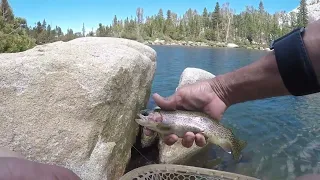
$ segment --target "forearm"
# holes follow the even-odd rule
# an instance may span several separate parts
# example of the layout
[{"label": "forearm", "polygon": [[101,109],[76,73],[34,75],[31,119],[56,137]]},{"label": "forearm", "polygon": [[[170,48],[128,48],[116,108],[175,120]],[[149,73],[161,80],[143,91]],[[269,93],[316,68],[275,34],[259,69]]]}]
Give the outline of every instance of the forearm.
[{"label": "forearm", "polygon": [[306,32],[304,38],[305,46],[311,61],[313,65],[314,70],[317,76],[319,83],[320,81],[320,18],[319,20],[311,24],[306,28]]},{"label": "forearm", "polygon": [[218,95],[228,106],[238,103],[253,100],[266,98],[270,97],[288,95],[289,93],[283,83],[277,67],[274,52],[270,52],[259,60],[249,65],[232,72],[222,75],[220,75],[213,79],[214,88],[219,92]]},{"label": "forearm", "polygon": [[[249,65],[232,72],[222,75],[218,76],[212,80],[212,86],[215,90],[220,98],[225,102],[227,106],[238,103],[247,101],[279,96],[290,95],[290,93],[284,84],[281,76],[278,69],[278,66],[274,52],[272,51],[257,61]],[[306,50],[308,54],[319,81],[320,79],[320,19],[318,21],[308,26],[304,35],[303,40],[305,44]]]}]

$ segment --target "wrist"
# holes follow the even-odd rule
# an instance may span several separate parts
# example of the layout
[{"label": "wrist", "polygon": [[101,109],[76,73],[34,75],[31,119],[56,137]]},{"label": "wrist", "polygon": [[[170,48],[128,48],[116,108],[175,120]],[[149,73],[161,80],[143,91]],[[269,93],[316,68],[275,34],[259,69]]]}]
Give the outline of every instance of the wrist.
[{"label": "wrist", "polygon": [[217,95],[228,107],[234,104],[240,103],[248,101],[267,98],[272,97],[286,95],[290,95],[283,83],[282,79],[278,70],[277,64],[275,58],[274,52],[270,52],[261,58],[257,61],[249,65],[236,70],[232,72],[221,75],[219,75],[212,79],[211,84],[212,89]]},{"label": "wrist", "polygon": [[213,91],[219,98],[222,102],[223,101],[226,106],[229,107],[233,104],[235,104],[235,102],[234,98],[230,98],[235,96],[232,95],[232,90],[230,85],[232,80],[229,75],[230,73],[227,74],[219,75],[214,78],[210,80],[210,84]]},{"label": "wrist", "polygon": [[243,91],[246,87],[240,87],[243,86],[243,81],[239,81],[239,79],[235,76],[240,75],[238,71],[233,71],[235,72],[226,73],[228,74],[219,75],[212,79],[211,83],[212,85],[211,86],[213,90],[220,99],[225,103],[227,107],[230,107],[231,105],[246,101],[246,99],[250,99],[251,98],[247,97],[247,92]]}]

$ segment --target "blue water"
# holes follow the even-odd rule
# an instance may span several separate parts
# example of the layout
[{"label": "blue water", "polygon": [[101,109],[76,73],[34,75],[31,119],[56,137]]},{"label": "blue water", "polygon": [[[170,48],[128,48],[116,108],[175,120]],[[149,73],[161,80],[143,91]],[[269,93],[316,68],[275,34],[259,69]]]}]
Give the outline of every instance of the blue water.
[{"label": "blue water", "polygon": [[[289,96],[259,100],[238,104],[231,106],[225,113],[222,123],[231,128],[238,137],[247,141],[248,145],[244,151],[250,156],[248,161],[242,163],[236,164],[230,168],[226,168],[223,170],[237,173],[264,179],[292,179],[298,176],[310,173],[320,173],[320,94],[315,94],[302,97],[297,97]],[[157,68],[152,87],[152,93],[156,92],[163,96],[168,96],[174,93],[175,89],[178,84],[182,71],[188,67],[194,67],[203,69],[216,75],[226,73],[249,64],[255,61],[266,53],[265,51],[219,48],[215,49],[209,48],[180,47],[164,46],[151,46],[157,51]],[[156,105],[151,97],[147,108],[151,108]]]}]

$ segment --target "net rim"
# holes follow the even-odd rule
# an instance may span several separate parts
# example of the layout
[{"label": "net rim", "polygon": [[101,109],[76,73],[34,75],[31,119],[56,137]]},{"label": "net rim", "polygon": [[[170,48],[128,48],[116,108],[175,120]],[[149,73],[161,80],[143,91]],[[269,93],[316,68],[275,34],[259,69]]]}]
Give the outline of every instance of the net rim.
[{"label": "net rim", "polygon": [[260,179],[239,174],[228,172],[216,170],[203,168],[198,167],[181,165],[171,164],[150,164],[152,165],[148,165],[137,168],[130,171],[123,175],[119,180],[131,180],[136,177],[139,177],[139,175],[142,175],[151,171],[154,172],[172,172],[172,173],[176,172],[180,172],[191,173],[195,175],[214,176],[218,176],[223,178],[239,180],[258,180]]}]

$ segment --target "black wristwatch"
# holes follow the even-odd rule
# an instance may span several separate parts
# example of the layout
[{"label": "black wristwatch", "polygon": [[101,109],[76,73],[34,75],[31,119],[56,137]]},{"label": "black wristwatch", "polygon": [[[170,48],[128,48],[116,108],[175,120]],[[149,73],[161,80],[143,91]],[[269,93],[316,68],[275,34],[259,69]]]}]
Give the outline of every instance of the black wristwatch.
[{"label": "black wristwatch", "polygon": [[300,36],[303,37],[305,31],[305,27],[301,27],[303,28],[297,28],[292,31],[284,36],[281,37],[271,42],[270,47],[271,50],[275,49],[274,48],[275,43],[282,40],[283,39],[288,37],[289,36],[298,32],[300,32]]},{"label": "black wristwatch", "polygon": [[281,37],[272,42],[269,48],[275,51],[274,52],[279,72],[282,78],[284,84],[287,89],[292,95],[299,96],[320,92],[320,87],[311,61],[310,60],[308,53],[305,47],[303,37],[305,33],[305,28],[303,27],[301,28],[297,28],[292,31],[284,36]]}]

